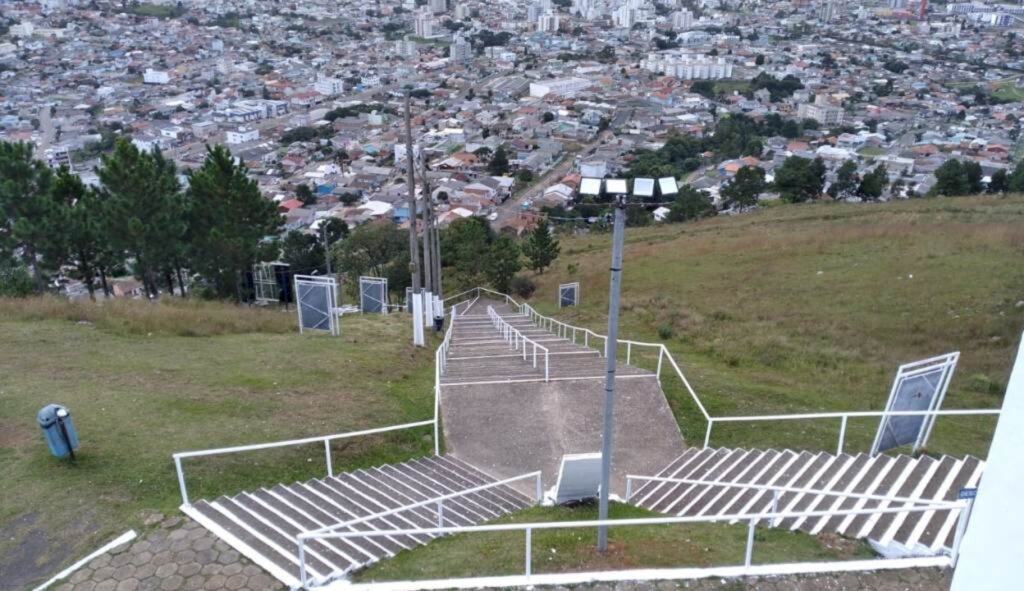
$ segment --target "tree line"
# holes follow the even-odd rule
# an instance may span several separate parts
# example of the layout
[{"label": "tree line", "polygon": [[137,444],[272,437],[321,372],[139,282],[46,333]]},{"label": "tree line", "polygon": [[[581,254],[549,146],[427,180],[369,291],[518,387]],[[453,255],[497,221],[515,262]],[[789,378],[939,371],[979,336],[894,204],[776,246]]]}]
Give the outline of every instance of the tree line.
[{"label": "tree line", "polygon": [[255,262],[276,259],[278,247],[271,239],[280,232],[282,221],[275,204],[262,196],[255,181],[248,177],[246,168],[224,146],[210,146],[200,167],[184,172],[185,183],[183,187],[176,166],[158,150],[145,152],[121,137],[110,154],[102,156],[96,173],[100,183],[90,187],[66,167],[54,170],[35,158],[31,144],[0,142],[0,279],[8,286],[31,284],[33,291],[43,293],[62,272],[82,280],[93,299],[100,288],[107,297],[112,294],[110,278],[129,272],[139,279],[148,298],[158,297],[162,291],[184,295],[195,287],[209,296],[241,299],[243,276]]}]

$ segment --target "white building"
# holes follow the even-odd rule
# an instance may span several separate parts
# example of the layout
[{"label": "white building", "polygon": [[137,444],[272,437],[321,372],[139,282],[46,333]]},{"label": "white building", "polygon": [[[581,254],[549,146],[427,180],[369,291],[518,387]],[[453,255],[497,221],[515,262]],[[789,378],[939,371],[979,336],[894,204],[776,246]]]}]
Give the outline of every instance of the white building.
[{"label": "white building", "polygon": [[841,125],[845,119],[845,114],[842,108],[831,104],[826,96],[822,95],[816,95],[814,103],[805,103],[798,106],[798,117],[814,119],[823,125],[833,126]]},{"label": "white building", "polygon": [[557,13],[551,10],[549,10],[537,18],[537,31],[542,32],[558,32],[560,25],[560,19]]},{"label": "white building", "polygon": [[428,11],[417,14],[414,20],[414,36],[426,38],[434,36],[435,32],[435,26],[436,22],[432,15]]},{"label": "white building", "polygon": [[561,96],[572,95],[591,86],[591,82],[585,78],[573,77],[567,78],[551,79],[533,83],[530,84],[530,96],[539,98],[551,94]]},{"label": "white building", "polygon": [[344,82],[337,78],[322,76],[318,76],[313,85],[313,89],[319,93],[328,96],[334,96],[342,94],[344,91]]},{"label": "white building", "polygon": [[448,9],[447,0],[429,0],[429,7],[431,11],[436,14],[439,13],[446,13]]},{"label": "white building", "polygon": [[450,59],[455,62],[460,62],[471,61],[473,53],[471,44],[462,37],[460,36],[456,36],[453,43],[450,47]]},{"label": "white building", "polygon": [[259,130],[246,127],[240,127],[235,130],[227,130],[225,136],[225,143],[232,145],[246,143],[259,140],[260,135]]},{"label": "white building", "polygon": [[143,82],[146,84],[154,84],[163,85],[169,83],[169,76],[166,72],[154,70],[147,67],[143,75]]},{"label": "white building", "polygon": [[676,52],[662,52],[649,55],[642,65],[649,71],[659,73],[684,80],[714,80],[732,78],[733,64],[723,57],[712,57],[704,55],[688,54],[683,54]]},{"label": "white building", "polygon": [[693,14],[690,10],[682,9],[684,10],[677,11],[673,13],[671,22],[673,30],[687,30],[693,27]]}]

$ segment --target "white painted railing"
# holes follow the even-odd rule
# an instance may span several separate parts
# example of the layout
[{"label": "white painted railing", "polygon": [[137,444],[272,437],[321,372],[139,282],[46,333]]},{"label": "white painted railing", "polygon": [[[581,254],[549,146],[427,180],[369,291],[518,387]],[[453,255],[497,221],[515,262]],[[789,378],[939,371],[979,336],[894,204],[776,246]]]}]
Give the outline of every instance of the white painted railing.
[{"label": "white painted railing", "polygon": [[522,351],[522,359],[529,362],[531,356],[528,352],[528,346],[532,346],[532,366],[537,369],[539,361],[539,355],[543,355],[544,371],[544,382],[550,381],[550,350],[546,347],[527,337],[501,317],[492,307],[488,306],[487,313],[494,327],[501,332],[502,336],[514,351]]},{"label": "white painted railing", "polygon": [[[460,588],[494,586],[519,586],[545,583],[564,584],[602,579],[604,573],[586,572],[549,580],[539,577],[556,577],[552,575],[533,576],[532,535],[534,531],[607,527],[671,525],[731,521],[747,522],[746,546],[742,566],[731,566],[730,576],[743,576],[759,574],[796,574],[804,572],[872,570],[892,568],[885,563],[892,562],[897,569],[921,566],[950,566],[955,564],[967,516],[968,501],[942,501],[928,502],[917,500],[915,506],[858,508],[843,510],[795,511],[767,511],[754,515],[740,513],[713,516],[664,517],[495,524],[349,532],[318,533],[317,538],[335,538],[339,539],[404,535],[436,535],[522,531],[525,535],[523,575],[514,576],[361,584],[358,588],[421,589]],[[756,525],[762,521],[778,522],[784,519],[909,513],[936,510],[959,510],[958,524],[951,555],[906,559],[879,559],[864,561],[841,561],[828,562],[824,570],[819,563],[791,563],[767,565],[752,565]],[[714,575],[722,571],[722,566],[684,569],[663,569],[667,576],[651,577],[658,572],[643,568],[632,571],[618,571],[619,580],[640,580],[652,578],[697,578]]]},{"label": "white painted railing", "polygon": [[300,581],[305,589],[309,583],[308,569],[305,560],[305,547],[311,540],[337,537],[332,535],[340,529],[349,529],[369,533],[364,530],[355,530],[351,526],[419,508],[433,508],[436,515],[438,528],[444,528],[444,502],[523,480],[535,479],[535,500],[538,505],[543,500],[542,479],[542,471],[537,471],[431,498],[399,507],[303,532],[295,536],[298,547]]},{"label": "white painted railing", "polygon": [[274,442],[176,453],[172,455],[176,468],[178,481],[183,505],[190,506],[182,460],[192,458],[231,454],[277,448],[320,443],[324,444],[326,469],[328,476],[333,476],[333,466],[330,445],[331,441],[384,433],[433,425],[435,434],[435,442],[437,438],[437,421],[435,419],[359,431]]}]

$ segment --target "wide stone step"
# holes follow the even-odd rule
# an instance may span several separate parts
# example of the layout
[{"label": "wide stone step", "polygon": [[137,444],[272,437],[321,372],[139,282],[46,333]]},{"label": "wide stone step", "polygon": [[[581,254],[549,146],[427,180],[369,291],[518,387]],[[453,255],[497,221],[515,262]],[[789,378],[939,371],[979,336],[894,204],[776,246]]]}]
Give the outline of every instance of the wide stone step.
[{"label": "wide stone step", "polygon": [[[705,483],[655,482],[637,483],[630,497],[631,503],[643,508],[679,516],[731,516],[735,520],[762,515],[767,512],[825,512],[823,516],[773,519],[767,525],[818,534],[832,532],[856,538],[867,538],[880,552],[931,555],[950,552],[960,511],[951,509],[856,515],[835,515],[840,511],[895,508],[902,506],[901,502],[851,497],[851,494],[885,496],[934,501],[954,501],[960,488],[978,486],[985,463],[971,456],[961,460],[948,456],[939,458],[858,454],[854,455],[804,452],[716,448],[696,449],[690,448],[658,473],[661,478],[709,481]],[[744,484],[809,490],[805,492],[754,489]]]},{"label": "wide stone step", "polygon": [[[288,586],[299,585],[299,550],[297,538],[300,534],[328,528],[339,533],[353,533],[403,529],[407,530],[437,527],[440,517],[445,525],[475,525],[530,506],[535,502],[503,484],[472,492],[464,492],[483,486],[494,485],[497,481],[483,472],[455,458],[439,456],[354,471],[324,478],[199,501],[182,507],[184,512]],[[429,542],[438,534],[415,534],[311,539],[303,547],[308,576],[315,582],[326,582],[377,561]],[[446,495],[459,495],[438,504],[430,501]],[[424,502],[428,504],[413,508],[408,506]],[[359,523],[337,527],[355,520]]]}]

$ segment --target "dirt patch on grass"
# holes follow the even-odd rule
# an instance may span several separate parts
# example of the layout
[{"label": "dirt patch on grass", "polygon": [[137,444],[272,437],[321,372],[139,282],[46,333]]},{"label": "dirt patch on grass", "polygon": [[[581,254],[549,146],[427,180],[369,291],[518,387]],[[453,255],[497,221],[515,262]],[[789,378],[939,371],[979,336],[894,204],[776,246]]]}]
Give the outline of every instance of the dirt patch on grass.
[{"label": "dirt patch on grass", "polygon": [[33,430],[7,419],[0,418],[0,448],[17,448],[29,441],[36,435]]}]

